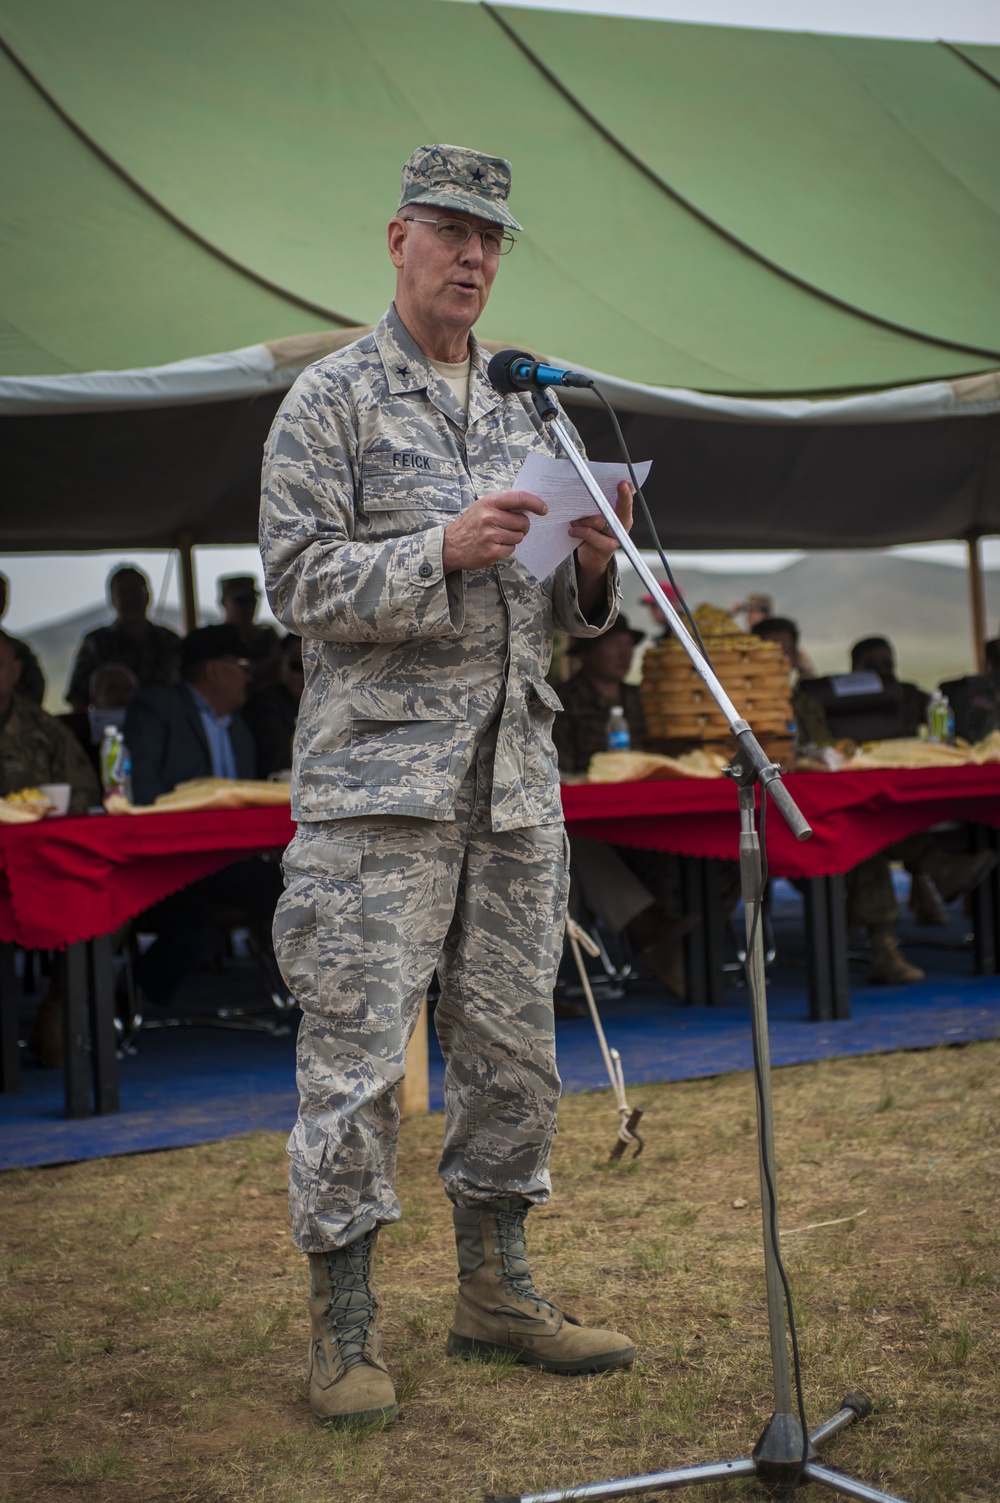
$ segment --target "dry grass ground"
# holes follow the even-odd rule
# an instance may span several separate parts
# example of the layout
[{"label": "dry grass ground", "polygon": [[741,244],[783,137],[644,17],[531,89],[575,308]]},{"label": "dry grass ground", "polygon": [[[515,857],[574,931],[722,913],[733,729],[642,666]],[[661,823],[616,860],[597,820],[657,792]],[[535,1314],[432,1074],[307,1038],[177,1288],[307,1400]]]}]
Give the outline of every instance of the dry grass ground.
[{"label": "dry grass ground", "polygon": [[[588,1318],[633,1332],[642,1358],[634,1372],[573,1381],[505,1365],[456,1364],[442,1354],[455,1280],[448,1211],[435,1178],[440,1119],[405,1122],[400,1157],[405,1219],[380,1239],[387,1353],[402,1399],[401,1423],[387,1432],[350,1437],[314,1426],[302,1398],[305,1271],[286,1234],[283,1143],[272,1135],[0,1177],[3,1259],[2,1503],[169,1503],[450,1503],[745,1454],[767,1416],[771,1399],[751,1079],[742,1075],[635,1090],[647,1112],[647,1150],[641,1159],[611,1170],[605,1162],[616,1124],[607,1095],[565,1099],[553,1167],[558,1196],[528,1221],[538,1283]],[[852,1387],[873,1395],[875,1416],[835,1440],[826,1459],[919,1503],[985,1503],[1000,1496],[1000,1329],[1000,1161],[1000,1041],[954,1049],[826,1062],[776,1071],[774,1083],[784,1251],[797,1305],[809,1423],[824,1419]],[[750,1497],[747,1483],[682,1496]]]}]

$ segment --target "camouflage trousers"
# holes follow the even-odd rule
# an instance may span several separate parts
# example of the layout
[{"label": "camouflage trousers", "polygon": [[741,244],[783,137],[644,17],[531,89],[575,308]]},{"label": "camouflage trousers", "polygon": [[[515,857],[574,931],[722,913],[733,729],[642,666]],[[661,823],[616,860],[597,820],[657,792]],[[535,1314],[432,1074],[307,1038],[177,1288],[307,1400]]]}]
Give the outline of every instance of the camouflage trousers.
[{"label": "camouflage trousers", "polygon": [[297,1057],[299,1116],[291,1136],[289,1196],[294,1242],[305,1253],[337,1248],[402,1214],[395,1190],[398,1113],[395,1091],[405,1072],[405,1050],[436,966],[441,989],[434,1020],[445,1059],[446,1134],[439,1169],[448,1198],[462,1206],[515,1194],[542,1204],[550,1194],[548,1164],[560,1087],[555,1063],[552,994],[562,944],[568,884],[565,834],[560,824],[496,834],[490,828],[489,787],[473,771],[461,791],[455,824],[387,815],[301,825],[284,859],[286,886],[275,915],[275,951],[284,979],[302,1008]]},{"label": "camouflage trousers", "polygon": [[849,929],[879,927],[895,924],[901,916],[893,885],[890,861],[900,860],[912,874],[918,869],[922,859],[933,844],[933,837],[921,832],[906,838],[858,864],[846,874],[847,913]]}]

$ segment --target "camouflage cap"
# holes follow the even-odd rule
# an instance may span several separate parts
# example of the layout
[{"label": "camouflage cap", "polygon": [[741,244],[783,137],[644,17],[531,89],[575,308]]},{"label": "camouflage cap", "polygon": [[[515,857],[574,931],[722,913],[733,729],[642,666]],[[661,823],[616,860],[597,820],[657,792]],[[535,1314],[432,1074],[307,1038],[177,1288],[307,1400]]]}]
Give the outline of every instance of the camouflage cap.
[{"label": "camouflage cap", "polygon": [[415,150],[403,167],[399,208],[412,204],[423,204],[453,209],[495,222],[514,230],[523,228],[510,213],[506,203],[511,184],[511,167],[508,161],[459,146],[438,144],[421,146]]}]

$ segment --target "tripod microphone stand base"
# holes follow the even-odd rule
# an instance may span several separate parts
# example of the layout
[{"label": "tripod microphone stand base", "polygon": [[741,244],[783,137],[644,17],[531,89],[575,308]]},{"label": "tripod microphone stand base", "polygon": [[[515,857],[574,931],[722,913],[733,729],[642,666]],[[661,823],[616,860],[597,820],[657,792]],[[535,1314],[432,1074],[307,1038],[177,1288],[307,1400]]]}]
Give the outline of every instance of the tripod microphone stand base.
[{"label": "tripod microphone stand base", "polygon": [[[487,1495],[486,1503],[587,1503],[595,1499],[620,1498],[730,1480],[757,1478],[769,1491],[789,1487],[798,1476],[803,1454],[803,1436],[798,1417],[789,1413],[772,1415],[750,1458],[690,1466],[638,1476],[529,1494]],[[897,1496],[877,1489],[818,1463],[816,1450],[845,1427],[871,1414],[870,1400],[857,1391],[846,1395],[838,1412],[809,1436],[809,1456],[800,1479],[824,1486],[832,1492],[867,1503],[905,1503]]]}]

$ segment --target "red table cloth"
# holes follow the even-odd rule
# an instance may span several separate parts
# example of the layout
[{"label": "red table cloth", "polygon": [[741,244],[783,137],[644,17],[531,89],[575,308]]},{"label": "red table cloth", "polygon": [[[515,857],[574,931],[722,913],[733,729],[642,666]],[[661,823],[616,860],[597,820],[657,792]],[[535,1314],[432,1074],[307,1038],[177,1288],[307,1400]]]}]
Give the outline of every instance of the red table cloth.
[{"label": "red table cloth", "polygon": [[[295,832],[287,807],[120,817],[84,816],[0,828],[0,941],[51,950],[110,931],[170,893],[254,851],[284,847]],[[810,878],[842,872],[903,837],[943,821],[962,820],[1000,826],[1000,765],[877,772],[790,775],[785,783],[815,831],[810,841],[795,843],[773,804],[767,819],[767,850],[772,874]],[[568,786],[563,789],[564,814],[571,833],[617,843],[704,857],[737,859],[739,822],[736,788],[727,780],[693,780]]]},{"label": "red table cloth", "polygon": [[[791,774],[783,781],[814,831],[809,841],[796,842],[773,803],[769,803],[766,828],[767,855],[771,873],[796,879],[840,874],[903,837],[947,821],[967,821],[1000,826],[1000,764],[925,769]],[[599,840],[692,856],[738,859],[739,818],[736,787],[727,778],[565,786],[562,805],[570,833]]]},{"label": "red table cloth", "polygon": [[167,895],[255,851],[285,847],[296,830],[287,806],[236,810],[197,811],[128,817],[82,816],[0,827],[0,941],[19,943],[27,948],[54,949],[112,931]]}]

